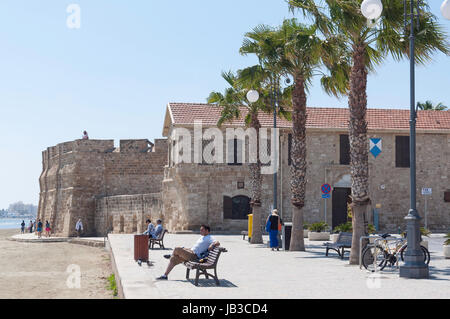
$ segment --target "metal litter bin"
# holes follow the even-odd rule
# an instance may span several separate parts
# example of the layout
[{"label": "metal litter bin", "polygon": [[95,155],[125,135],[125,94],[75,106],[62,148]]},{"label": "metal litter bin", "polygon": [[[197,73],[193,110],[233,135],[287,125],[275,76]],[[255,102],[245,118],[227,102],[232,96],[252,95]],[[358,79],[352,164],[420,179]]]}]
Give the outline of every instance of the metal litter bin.
[{"label": "metal litter bin", "polygon": [[282,227],[282,246],[283,250],[289,250],[290,244],[291,235],[292,229],[292,222],[285,222]]}]

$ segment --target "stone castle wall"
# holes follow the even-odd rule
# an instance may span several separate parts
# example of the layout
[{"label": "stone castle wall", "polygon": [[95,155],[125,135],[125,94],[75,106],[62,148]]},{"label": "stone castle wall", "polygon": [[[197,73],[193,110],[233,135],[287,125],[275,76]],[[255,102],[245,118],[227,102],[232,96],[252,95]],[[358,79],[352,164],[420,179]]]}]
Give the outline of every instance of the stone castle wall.
[{"label": "stone castle wall", "polygon": [[108,233],[141,233],[147,229],[145,222],[149,218],[154,224],[158,218],[162,218],[162,205],[160,192],[152,194],[126,195],[109,196],[96,199],[95,220],[95,228],[99,236],[104,236]]},{"label": "stone castle wall", "polygon": [[120,148],[115,149],[113,140],[77,140],[60,144],[49,148],[43,152],[43,170],[39,179],[41,189],[38,212],[38,218],[44,221],[48,219],[52,226],[53,233],[60,236],[71,236],[75,234],[75,224],[78,218],[82,218],[85,235],[96,235],[95,198],[118,195],[154,193],[160,192],[163,175],[163,168],[167,161],[167,150],[166,139],[156,140],[153,149],[147,140],[120,140]]}]

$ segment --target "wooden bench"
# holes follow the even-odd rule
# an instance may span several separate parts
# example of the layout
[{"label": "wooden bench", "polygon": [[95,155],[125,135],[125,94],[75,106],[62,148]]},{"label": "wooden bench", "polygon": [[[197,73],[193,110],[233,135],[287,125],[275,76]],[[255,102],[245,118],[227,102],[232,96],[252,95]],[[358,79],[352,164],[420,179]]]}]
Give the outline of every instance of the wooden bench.
[{"label": "wooden bench", "polygon": [[331,249],[336,251],[342,259],[344,258],[345,248],[351,248],[352,240],[352,233],[340,232],[336,242],[334,243],[330,243],[328,242],[323,244],[326,248],[326,256],[328,256],[328,251]]},{"label": "wooden bench", "polygon": [[[222,252],[228,252],[225,248],[219,246],[214,248],[213,250],[209,252],[208,256],[205,262],[199,263],[201,262],[195,262],[191,261],[183,263],[187,267],[186,274],[186,279],[189,279],[190,270],[196,270],[196,276],[194,284],[198,286],[199,275],[205,275],[207,280],[210,276],[214,278],[216,285],[220,285],[217,275],[217,265],[219,257]],[[214,274],[206,272],[209,269],[214,269]]]},{"label": "wooden bench", "polygon": [[160,246],[158,247],[165,249],[163,242],[165,234],[168,232],[165,228],[157,238],[149,238],[149,249],[153,249],[154,245],[157,244]]}]

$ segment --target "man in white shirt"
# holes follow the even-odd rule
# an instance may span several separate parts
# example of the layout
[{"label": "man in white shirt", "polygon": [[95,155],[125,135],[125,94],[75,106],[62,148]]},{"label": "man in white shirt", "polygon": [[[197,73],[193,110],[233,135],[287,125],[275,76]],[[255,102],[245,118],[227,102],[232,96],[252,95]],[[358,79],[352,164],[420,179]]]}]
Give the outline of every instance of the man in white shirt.
[{"label": "man in white shirt", "polygon": [[165,255],[166,258],[170,258],[169,264],[164,274],[156,279],[161,280],[168,280],[168,275],[175,266],[181,263],[188,261],[198,261],[206,251],[211,251],[215,247],[221,244],[213,238],[210,234],[210,227],[206,225],[201,225],[200,230],[201,237],[197,241],[191,249],[180,247],[176,247],[171,255]]}]

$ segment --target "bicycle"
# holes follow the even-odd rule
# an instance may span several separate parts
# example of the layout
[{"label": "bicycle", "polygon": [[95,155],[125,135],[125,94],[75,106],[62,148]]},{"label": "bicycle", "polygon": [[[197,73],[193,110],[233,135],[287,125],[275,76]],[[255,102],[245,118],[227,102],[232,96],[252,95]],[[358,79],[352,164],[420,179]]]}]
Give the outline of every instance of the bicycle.
[{"label": "bicycle", "polygon": [[[378,241],[377,245],[373,244],[369,244],[364,250],[362,254],[362,263],[365,268],[370,271],[374,272],[383,270],[389,263],[391,267],[398,264],[399,259],[398,257],[399,253],[401,261],[404,261],[404,257],[406,254],[407,244],[405,238],[400,238],[390,241],[386,239],[392,235],[388,234],[384,234],[380,237],[384,239]],[[423,246],[420,246],[424,257],[424,262],[428,265],[430,261],[430,254],[427,248]],[[377,262],[375,265],[375,258]]]}]

